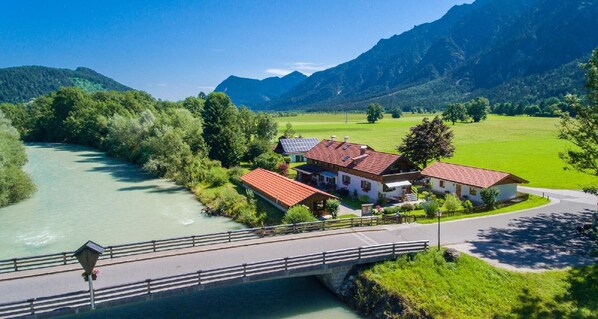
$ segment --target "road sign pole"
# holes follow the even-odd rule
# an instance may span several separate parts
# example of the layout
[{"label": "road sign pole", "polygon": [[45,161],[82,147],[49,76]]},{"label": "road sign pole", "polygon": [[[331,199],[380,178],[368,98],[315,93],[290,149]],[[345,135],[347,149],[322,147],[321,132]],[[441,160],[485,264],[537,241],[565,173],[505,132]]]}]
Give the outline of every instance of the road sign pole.
[{"label": "road sign pole", "polygon": [[87,274],[87,277],[89,285],[90,297],[90,301],[91,309],[95,309],[94,294],[93,287],[93,283],[92,274]]}]

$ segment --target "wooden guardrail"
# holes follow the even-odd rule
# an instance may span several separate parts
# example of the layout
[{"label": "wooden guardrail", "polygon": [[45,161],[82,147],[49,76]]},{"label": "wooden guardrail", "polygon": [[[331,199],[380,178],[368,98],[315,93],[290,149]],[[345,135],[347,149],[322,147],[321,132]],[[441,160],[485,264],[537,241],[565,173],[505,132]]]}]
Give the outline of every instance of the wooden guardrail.
[{"label": "wooden guardrail", "polygon": [[[282,235],[325,230],[392,224],[397,224],[416,221],[414,216],[373,216],[347,219],[339,219],[272,226],[198,235],[117,245],[107,247],[100,259],[109,259],[140,254],[201,246]],[[76,264],[77,260],[73,256],[74,251],[27,257],[6,259],[0,260],[0,273],[51,267],[61,265]]]},{"label": "wooden guardrail", "polygon": [[[201,286],[208,287],[212,285],[271,278],[271,279],[283,277],[292,272],[297,273],[320,269],[323,267],[361,264],[393,259],[402,254],[422,252],[430,246],[427,240],[420,241],[410,241],[344,249],[244,264],[221,268],[198,271],[179,275],[147,280],[121,285],[103,288],[94,290],[96,304],[108,303],[129,298],[141,297],[177,289],[197,287]],[[10,318],[26,316],[73,308],[85,307],[89,305],[89,291],[84,290],[70,293],[0,304],[0,318]]]}]

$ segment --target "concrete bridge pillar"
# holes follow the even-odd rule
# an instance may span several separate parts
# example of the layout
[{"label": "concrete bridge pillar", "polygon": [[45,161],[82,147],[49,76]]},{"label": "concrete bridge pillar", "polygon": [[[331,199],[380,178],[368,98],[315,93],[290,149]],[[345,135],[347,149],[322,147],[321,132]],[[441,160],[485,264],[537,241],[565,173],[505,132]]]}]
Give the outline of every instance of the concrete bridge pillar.
[{"label": "concrete bridge pillar", "polygon": [[327,272],[323,274],[316,276],[327,288],[333,292],[338,295],[342,295],[342,287],[344,282],[346,278],[353,269],[353,266],[340,266],[342,267],[329,268]]}]

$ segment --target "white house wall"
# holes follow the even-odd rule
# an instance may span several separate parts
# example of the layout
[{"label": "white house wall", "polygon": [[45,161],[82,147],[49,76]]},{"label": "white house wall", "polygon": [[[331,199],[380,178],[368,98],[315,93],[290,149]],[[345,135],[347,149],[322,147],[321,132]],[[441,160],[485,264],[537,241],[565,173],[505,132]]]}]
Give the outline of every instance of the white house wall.
[{"label": "white house wall", "polygon": [[[496,201],[500,202],[505,201],[513,198],[517,196],[517,184],[506,184],[502,185],[493,186],[499,190],[499,194]],[[432,191],[436,193],[442,193],[449,192],[456,195],[456,183],[451,181],[444,181],[445,186],[444,188],[440,187],[440,180],[436,178],[431,178],[430,183]],[[476,195],[472,195],[470,192],[470,186],[466,185],[462,185],[461,190],[461,197],[465,196],[474,203],[483,203],[481,196],[481,192],[482,188],[475,188],[476,192]]]},{"label": "white house wall", "polygon": [[[349,193],[351,196],[356,189],[358,196],[365,194],[369,196],[371,201],[377,201],[378,197],[378,192],[382,190],[381,184],[375,181],[369,179],[354,175],[344,172],[339,171],[337,179],[337,188],[347,188],[349,191]],[[371,183],[371,188],[369,192],[364,192],[361,187],[361,181],[365,180]],[[344,185],[342,181],[342,175],[346,175],[350,177],[350,185]]]}]

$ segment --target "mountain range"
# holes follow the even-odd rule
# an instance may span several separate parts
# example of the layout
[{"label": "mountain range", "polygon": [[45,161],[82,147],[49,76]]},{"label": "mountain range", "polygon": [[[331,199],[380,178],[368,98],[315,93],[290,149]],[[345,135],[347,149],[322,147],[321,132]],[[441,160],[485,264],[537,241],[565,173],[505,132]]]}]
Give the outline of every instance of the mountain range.
[{"label": "mountain range", "polygon": [[[577,65],[589,57],[592,50],[598,46],[598,0],[478,0],[473,3],[454,6],[439,20],[417,26],[406,32],[379,41],[373,48],[350,61],[329,69],[315,73],[275,98],[270,97],[253,107],[273,110],[362,108],[370,102],[378,102],[386,106],[399,106],[407,110],[414,107],[441,106],[449,102],[462,101],[478,96],[486,96],[493,102],[535,102],[544,98],[583,91],[584,73]],[[244,87],[228,85],[227,89],[236,104],[235,96],[251,96],[261,94],[249,86]]]},{"label": "mountain range", "polygon": [[307,76],[299,72],[295,71],[283,77],[271,77],[261,80],[259,80],[234,76],[230,76],[216,87],[214,91],[226,93],[236,105],[256,106],[264,103],[279,97],[307,78]]},{"label": "mountain range", "polygon": [[116,81],[88,68],[80,67],[74,70],[37,66],[20,66],[0,69],[0,103],[4,102],[15,103],[26,102],[30,100],[57,90],[61,87],[65,87],[76,86],[88,91],[108,90],[125,91],[132,89]]}]

